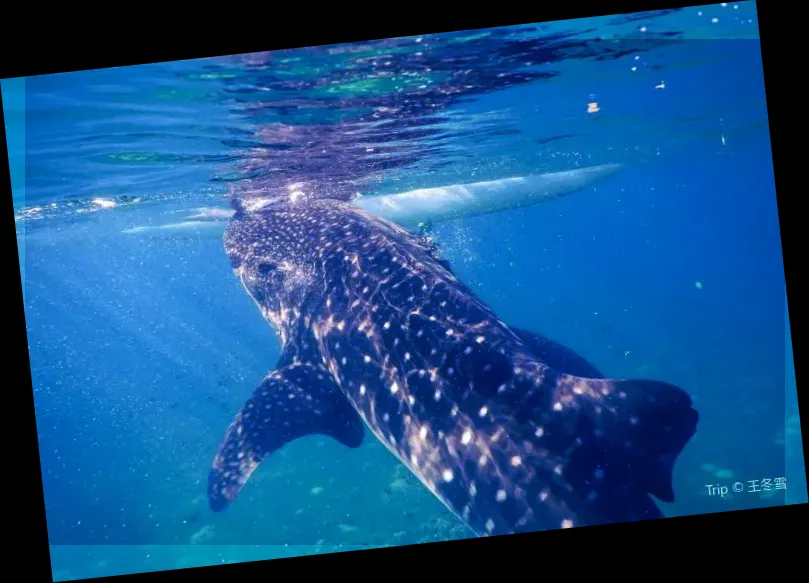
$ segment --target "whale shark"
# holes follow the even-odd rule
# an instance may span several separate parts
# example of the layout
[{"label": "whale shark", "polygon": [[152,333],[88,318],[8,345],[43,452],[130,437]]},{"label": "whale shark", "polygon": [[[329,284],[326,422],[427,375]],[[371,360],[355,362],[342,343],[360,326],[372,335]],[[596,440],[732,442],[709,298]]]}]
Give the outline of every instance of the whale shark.
[{"label": "whale shark", "polygon": [[[315,434],[329,436],[349,449],[358,449],[369,432],[478,537],[658,518],[663,516],[656,501],[673,502],[672,474],[676,460],[697,429],[698,414],[687,391],[659,380],[607,378],[582,356],[542,334],[507,324],[455,275],[452,268],[423,237],[372,209],[308,190],[307,185],[290,185],[288,193],[234,198],[222,241],[234,273],[279,338],[281,356],[226,429],[210,468],[206,493],[211,510],[221,512],[233,503],[261,462],[292,441]],[[422,220],[424,211],[399,213]]]}]

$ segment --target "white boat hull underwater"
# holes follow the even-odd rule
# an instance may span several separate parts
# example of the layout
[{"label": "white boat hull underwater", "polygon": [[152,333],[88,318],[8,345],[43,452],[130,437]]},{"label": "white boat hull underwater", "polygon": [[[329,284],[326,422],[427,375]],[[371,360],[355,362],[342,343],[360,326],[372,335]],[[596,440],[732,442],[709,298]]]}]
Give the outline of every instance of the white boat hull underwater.
[{"label": "white boat hull underwater", "polygon": [[[355,198],[351,203],[408,229],[457,219],[530,206],[583,190],[614,174],[623,167],[619,164],[606,164],[564,171],[466,184],[458,184],[441,187],[420,189],[388,195]],[[221,237],[234,210],[220,208],[200,209],[184,221],[159,225],[142,226],[126,229],[123,233],[156,237]]]}]

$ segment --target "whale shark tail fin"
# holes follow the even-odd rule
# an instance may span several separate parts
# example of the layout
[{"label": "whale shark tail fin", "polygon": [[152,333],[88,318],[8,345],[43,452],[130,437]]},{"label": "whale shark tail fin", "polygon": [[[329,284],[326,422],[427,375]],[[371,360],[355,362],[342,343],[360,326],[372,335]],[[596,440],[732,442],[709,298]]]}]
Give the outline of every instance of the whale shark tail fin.
[{"label": "whale shark tail fin", "polygon": [[650,494],[664,502],[674,502],[673,481],[673,466],[685,446],[695,433],[699,416],[688,394],[678,387],[661,381],[641,380],[613,380],[611,393],[605,404],[613,409],[612,414],[599,414],[597,426],[610,435],[616,446],[630,450],[626,457],[627,461],[639,484]]},{"label": "whale shark tail fin", "polygon": [[687,392],[664,381],[597,379],[558,375],[554,392],[553,414],[545,418],[550,439],[557,442],[557,450],[564,458],[564,478],[580,495],[588,500],[602,521],[617,522],[662,517],[650,495],[664,502],[674,502],[673,467],[682,450],[695,433],[699,416]]},{"label": "whale shark tail fin", "polygon": [[364,425],[359,416],[328,375],[324,374],[313,366],[302,364],[294,364],[273,370],[262,382],[229,426],[216,454],[209,474],[207,494],[210,508],[216,512],[222,511],[235,499],[259,464],[269,455],[283,446],[299,438],[315,434],[330,436],[345,446],[353,449],[360,446],[364,437]]}]

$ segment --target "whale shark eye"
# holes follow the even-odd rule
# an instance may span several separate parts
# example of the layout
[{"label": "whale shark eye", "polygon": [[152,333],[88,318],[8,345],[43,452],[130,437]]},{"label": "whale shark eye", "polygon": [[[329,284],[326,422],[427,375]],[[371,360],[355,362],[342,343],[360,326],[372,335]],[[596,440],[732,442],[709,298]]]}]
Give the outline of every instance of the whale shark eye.
[{"label": "whale shark eye", "polygon": [[257,265],[256,270],[257,275],[267,275],[276,269],[276,264],[271,262],[266,261],[262,261]]}]

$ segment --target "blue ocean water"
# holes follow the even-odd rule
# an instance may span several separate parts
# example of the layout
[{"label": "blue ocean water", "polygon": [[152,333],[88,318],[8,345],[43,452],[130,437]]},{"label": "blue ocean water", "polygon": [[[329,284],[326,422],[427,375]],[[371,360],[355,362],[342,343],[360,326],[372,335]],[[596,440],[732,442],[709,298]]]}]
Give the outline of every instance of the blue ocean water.
[{"label": "blue ocean water", "polygon": [[[660,505],[669,516],[797,503],[807,498],[755,5],[741,2],[632,17],[612,17],[355,45],[34,77],[2,83],[53,574],[56,580],[469,537],[471,533],[374,439],[352,452],[326,438],[308,437],[288,445],[263,463],[233,506],[220,515],[208,510],[205,493],[208,468],[226,427],[279,355],[279,342],[231,271],[219,237],[124,235],[127,228],[181,222],[201,207],[228,208],[223,196],[241,189],[271,188],[299,176],[369,196],[617,162],[626,169],[596,187],[539,205],[439,224],[432,235],[458,275],[507,322],[540,332],[575,349],[611,377],[653,378],[675,383],[690,392],[700,413],[700,427],[675,466],[676,503]],[[749,481],[785,479],[786,489],[750,489]],[[744,484],[743,491],[716,497],[706,486]]]}]

